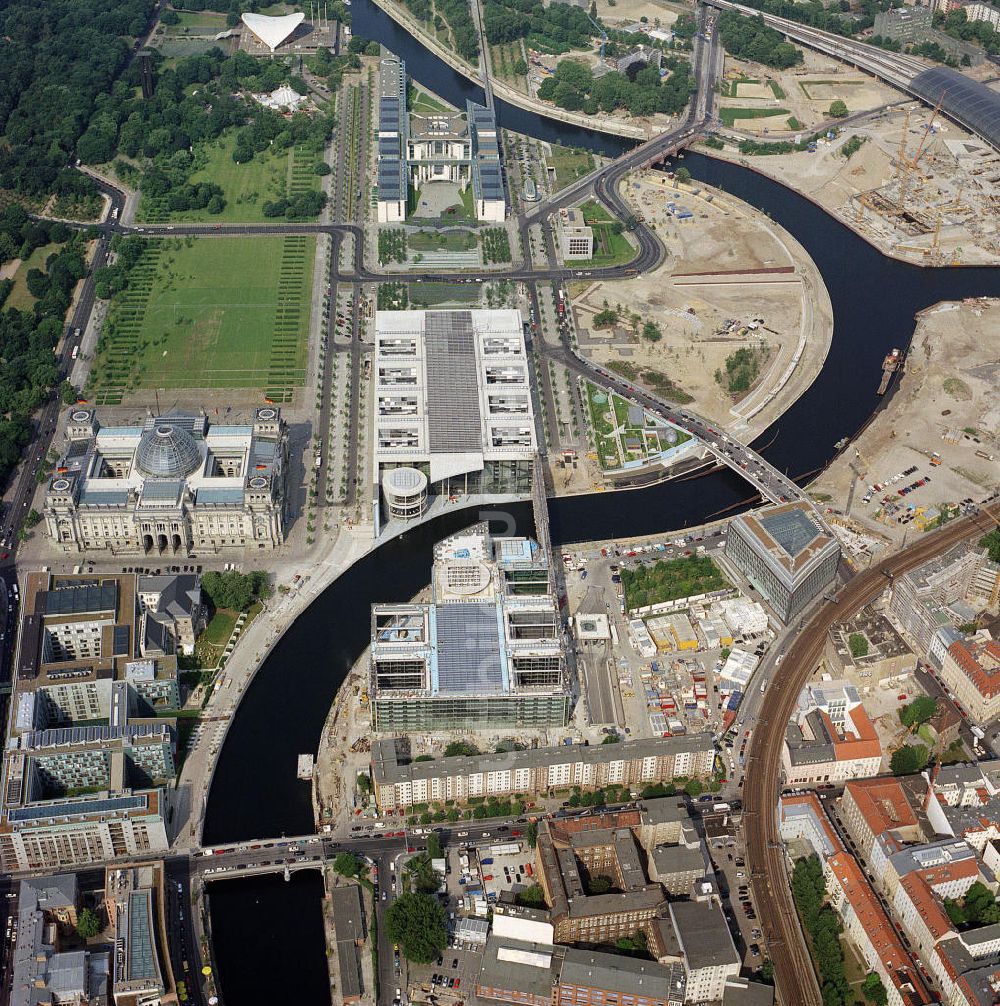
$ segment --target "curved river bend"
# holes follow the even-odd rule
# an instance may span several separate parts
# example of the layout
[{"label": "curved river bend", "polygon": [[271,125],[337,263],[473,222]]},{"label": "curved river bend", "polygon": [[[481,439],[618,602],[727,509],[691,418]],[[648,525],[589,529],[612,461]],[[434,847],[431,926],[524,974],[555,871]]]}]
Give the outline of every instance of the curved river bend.
[{"label": "curved river bend", "polygon": [[[316,751],[327,712],[340,684],[369,641],[369,606],[376,601],[407,600],[427,584],[434,542],[478,518],[473,510],[450,513],[381,547],[333,583],[289,629],[269,655],[243,699],[222,751],[208,798],[205,844],[309,832],[314,826],[308,785],[295,779],[296,755]],[[798,478],[816,472],[830,461],[835,440],[856,433],[881,403],[875,394],[885,353],[910,344],[916,312],[938,301],[983,295],[1000,296],[1000,269],[923,269],[889,260],[815,205],[760,174],[692,153],[684,161],[695,177],[722,188],[767,213],[798,240],[814,260],[827,286],[834,311],[834,339],[823,370],[806,394],[760,438],[769,461]],[[216,953],[225,995],[229,1003],[283,1001],[301,992],[317,1003],[316,991],[328,987],[319,913],[305,909],[322,890],[305,879],[297,884],[234,881],[215,886],[211,904]],[[656,532],[699,524],[722,511],[746,505],[747,485],[729,470],[686,482],[669,482],[645,490],[554,499],[550,504],[553,539],[559,543]],[[368,0],[353,0],[355,32],[378,40],[405,58],[409,74],[454,104],[480,95],[478,89],[433,56]],[[527,134],[612,155],[624,149],[625,141],[563,125],[500,103],[501,125]],[[530,507],[512,507],[521,534],[531,532]],[[259,933],[252,949],[241,936],[251,926]]]}]

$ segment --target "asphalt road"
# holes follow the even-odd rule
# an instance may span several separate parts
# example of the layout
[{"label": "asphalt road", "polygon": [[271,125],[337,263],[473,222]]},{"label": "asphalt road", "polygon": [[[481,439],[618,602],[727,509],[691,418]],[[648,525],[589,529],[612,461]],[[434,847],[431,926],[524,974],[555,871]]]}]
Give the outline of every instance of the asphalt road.
[{"label": "asphalt road", "polygon": [[[922,538],[908,548],[859,573],[818,610],[792,642],[785,657],[780,675],[773,675],[767,688],[761,716],[750,742],[743,796],[747,859],[753,880],[753,891],[763,933],[773,963],[777,988],[786,1006],[820,1006],[821,998],[812,963],[801,931],[789,885],[784,846],[780,838],[776,808],[780,787],[780,760],[785,728],[801,691],[818,664],[830,628],[879,597],[892,577],[902,574],[974,534],[985,534],[995,526],[986,516],[963,517]],[[991,505],[993,516],[1000,514],[1000,504]]]}]

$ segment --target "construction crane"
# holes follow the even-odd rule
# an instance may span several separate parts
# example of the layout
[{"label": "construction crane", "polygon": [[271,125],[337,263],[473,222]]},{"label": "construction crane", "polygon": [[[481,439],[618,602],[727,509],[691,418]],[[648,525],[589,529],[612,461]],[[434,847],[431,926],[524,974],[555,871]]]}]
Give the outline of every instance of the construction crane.
[{"label": "construction crane", "polygon": [[864,468],[864,473],[859,476],[863,479],[867,474],[871,467],[868,461],[860,451],[857,446],[853,447],[857,461],[860,461]]},{"label": "construction crane", "polygon": [[907,155],[906,148],[909,120],[909,109],[906,116],[898,160],[899,180],[899,194],[897,204],[897,212],[904,212],[912,174],[918,171],[918,165],[927,148],[927,142],[947,91],[943,90],[939,97],[925,128],[923,135],[912,158]]},{"label": "construction crane", "polygon": [[603,66],[605,58],[605,47],[608,40],[608,36],[606,30],[603,25],[593,18],[588,15],[589,20],[598,31],[600,36],[600,42],[599,61]]},{"label": "construction crane", "polygon": [[927,147],[927,141],[932,131],[934,122],[940,111],[947,90],[943,90],[936,104],[928,121],[923,135],[916,151],[910,163],[912,169],[916,169],[919,161],[926,151]]}]

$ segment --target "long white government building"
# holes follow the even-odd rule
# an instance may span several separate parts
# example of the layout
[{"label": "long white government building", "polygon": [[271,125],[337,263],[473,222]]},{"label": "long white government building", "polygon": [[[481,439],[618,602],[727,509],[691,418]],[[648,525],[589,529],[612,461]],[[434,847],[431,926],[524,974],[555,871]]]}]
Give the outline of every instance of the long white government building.
[{"label": "long white government building", "polygon": [[375,534],[379,534],[384,520],[407,521],[421,517],[433,496],[498,495],[530,495],[537,443],[523,322],[518,310],[379,311],[376,315],[374,478]]}]

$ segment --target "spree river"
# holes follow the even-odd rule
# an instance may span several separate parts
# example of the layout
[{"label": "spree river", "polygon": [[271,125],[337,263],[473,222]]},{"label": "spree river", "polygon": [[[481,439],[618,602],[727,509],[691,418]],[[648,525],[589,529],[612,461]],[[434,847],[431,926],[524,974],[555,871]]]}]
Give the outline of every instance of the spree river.
[{"label": "spree river", "polygon": [[[407,600],[428,583],[433,543],[480,518],[476,510],[451,512],[379,548],[334,582],[288,630],[265,661],[241,703],[222,750],[207,803],[205,844],[309,832],[314,829],[309,784],[296,780],[296,755],[316,751],[325,719],[339,685],[369,642],[369,609],[372,602]],[[1000,269],[924,269],[889,260],[811,202],[766,177],[732,164],[689,153],[683,161],[694,177],[715,185],[765,212],[799,241],[815,262],[828,289],[834,312],[834,338],[825,365],[811,388],[759,440],[770,463],[800,479],[821,470],[834,454],[833,442],[858,431],[883,402],[876,394],[883,356],[894,347],[908,347],[916,313],[934,302],[983,295],[1000,296]],[[322,887],[305,881],[295,884],[232,881],[210,899],[222,990],[229,1003],[285,1001],[301,992],[312,1002],[327,982],[319,911],[302,908],[318,897]],[[727,469],[701,478],[622,493],[601,493],[550,501],[552,535],[556,544],[664,531],[703,523],[715,515],[747,506],[748,485]],[[481,98],[481,91],[440,61],[367,0],[353,0],[355,34],[376,39],[405,58],[410,75],[452,103]],[[626,141],[572,127],[498,102],[500,125],[533,136],[614,155],[626,148]],[[531,533],[529,506],[510,507],[520,533]],[[250,927],[258,932],[252,949],[240,936]]]}]

